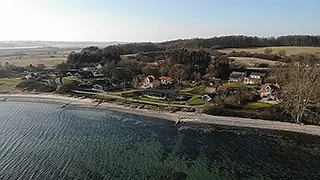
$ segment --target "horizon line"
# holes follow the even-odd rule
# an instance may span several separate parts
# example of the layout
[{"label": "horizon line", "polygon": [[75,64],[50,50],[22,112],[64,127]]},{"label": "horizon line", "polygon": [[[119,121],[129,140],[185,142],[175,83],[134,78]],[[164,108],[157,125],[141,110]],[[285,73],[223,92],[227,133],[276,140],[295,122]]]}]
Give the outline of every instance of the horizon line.
[{"label": "horizon line", "polygon": [[261,36],[253,35],[235,34],[231,34],[229,35],[212,36],[208,37],[198,37],[182,38],[178,38],[166,40],[152,41],[130,41],[106,40],[81,40],[65,40],[67,41],[61,40],[0,40],[0,42],[47,42],[66,43],[117,43],[121,44],[134,43],[160,43],[173,41],[184,40],[204,39],[218,38],[222,37],[241,36],[248,37],[267,38],[276,38],[290,36],[311,36],[316,37],[320,36],[320,34],[291,34],[275,36]]}]

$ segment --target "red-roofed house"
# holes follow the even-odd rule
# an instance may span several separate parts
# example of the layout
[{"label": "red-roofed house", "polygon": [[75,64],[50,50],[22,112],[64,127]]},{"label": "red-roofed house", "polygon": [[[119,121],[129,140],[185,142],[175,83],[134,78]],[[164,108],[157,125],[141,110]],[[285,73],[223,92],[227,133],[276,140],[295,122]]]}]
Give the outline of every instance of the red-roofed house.
[{"label": "red-roofed house", "polygon": [[261,86],[260,95],[261,98],[266,98],[274,100],[277,100],[279,97],[280,89],[281,89],[280,85],[276,83],[277,84],[273,84],[267,83]]},{"label": "red-roofed house", "polygon": [[172,78],[167,76],[163,76],[159,78],[161,82],[161,84],[163,84],[167,85],[172,84]]}]

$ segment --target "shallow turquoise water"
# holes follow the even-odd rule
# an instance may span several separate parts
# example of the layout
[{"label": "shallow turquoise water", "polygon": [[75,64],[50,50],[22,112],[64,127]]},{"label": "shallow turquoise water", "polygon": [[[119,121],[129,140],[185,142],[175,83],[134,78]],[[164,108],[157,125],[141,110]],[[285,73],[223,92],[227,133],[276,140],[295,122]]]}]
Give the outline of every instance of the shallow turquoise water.
[{"label": "shallow turquoise water", "polygon": [[320,179],[320,138],[296,133],[216,126],[188,124],[177,126],[168,121],[104,110],[69,107],[62,110],[58,105],[21,102],[5,102],[0,104],[0,180],[13,179],[131,179]]}]

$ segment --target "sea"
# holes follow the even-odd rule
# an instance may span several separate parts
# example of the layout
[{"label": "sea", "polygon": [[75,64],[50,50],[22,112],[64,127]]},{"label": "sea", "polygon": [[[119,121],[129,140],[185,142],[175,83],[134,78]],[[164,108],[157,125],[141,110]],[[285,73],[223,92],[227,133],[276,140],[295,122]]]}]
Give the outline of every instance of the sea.
[{"label": "sea", "polygon": [[0,180],[71,180],[75,179],[84,180],[107,180],[111,179],[142,180],[146,179],[155,180],[167,180],[238,179],[308,179],[313,180],[320,179],[320,137],[298,133],[214,125],[189,123],[176,125],[170,121],[118,112],[106,109],[82,108],[71,105],[61,109],[59,104],[8,101],[0,103]]}]

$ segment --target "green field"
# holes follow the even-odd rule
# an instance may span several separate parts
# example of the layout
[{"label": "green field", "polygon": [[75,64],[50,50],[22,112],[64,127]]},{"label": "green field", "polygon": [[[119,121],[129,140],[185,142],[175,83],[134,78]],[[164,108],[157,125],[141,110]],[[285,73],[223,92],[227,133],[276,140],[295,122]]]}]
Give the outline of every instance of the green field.
[{"label": "green field", "polygon": [[197,106],[198,105],[203,105],[207,103],[201,99],[200,100],[201,95],[195,95],[194,97],[190,99],[187,103],[189,105]]},{"label": "green field", "polygon": [[261,103],[257,102],[252,102],[247,104],[242,108],[249,109],[259,110],[263,109],[268,108],[273,106],[270,104]]},{"label": "green field", "polygon": [[320,47],[308,47],[290,46],[280,46],[278,47],[268,47],[250,48],[232,48],[217,50],[220,52],[226,53],[230,53],[233,51],[239,52],[244,51],[250,52],[253,53],[264,53],[264,51],[266,48],[270,48],[274,51],[271,53],[276,53],[281,50],[285,50],[287,55],[292,55],[301,53],[320,54]]},{"label": "green field", "polygon": [[15,88],[21,81],[22,83],[22,79],[10,79],[6,78],[4,79],[0,79],[0,93],[15,93],[20,92]]}]

